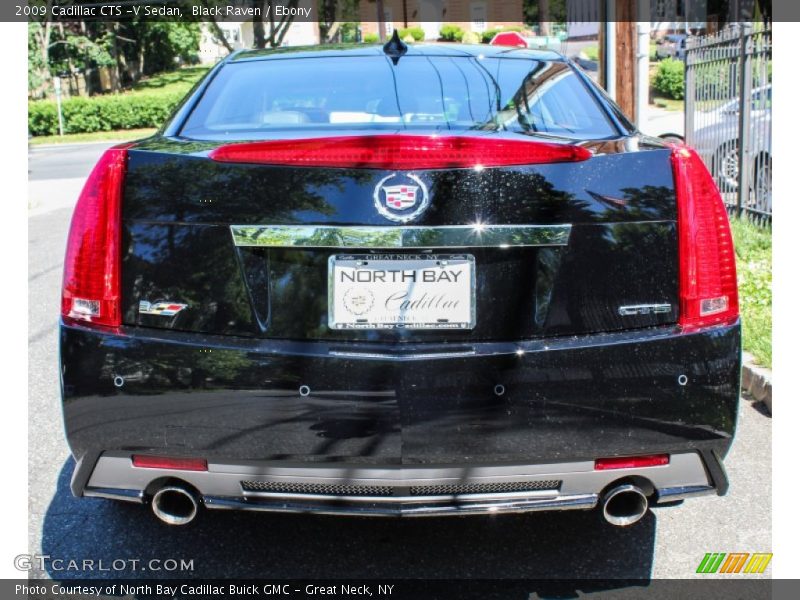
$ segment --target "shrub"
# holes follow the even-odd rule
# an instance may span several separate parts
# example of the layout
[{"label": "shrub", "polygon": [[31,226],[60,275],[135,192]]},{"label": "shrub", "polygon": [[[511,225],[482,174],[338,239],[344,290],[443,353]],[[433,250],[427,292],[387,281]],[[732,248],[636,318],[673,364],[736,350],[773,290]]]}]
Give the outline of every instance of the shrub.
[{"label": "shrub", "polygon": [[415,41],[414,37],[412,35],[408,34],[402,39],[403,42],[410,43],[414,43]]},{"label": "shrub", "polygon": [[457,25],[451,24],[446,24],[441,27],[440,33],[440,39],[444,41],[448,41],[453,42],[461,40],[464,33],[463,29]]},{"label": "shrub", "polygon": [[379,37],[377,33],[365,33],[362,39],[364,43],[373,44],[373,43],[377,43],[379,39]]},{"label": "shrub", "polygon": [[413,37],[414,41],[423,41],[425,37],[424,30],[420,27],[410,27],[410,28],[399,29],[399,35],[401,39],[405,39],[409,35]]},{"label": "shrub", "polygon": [[461,38],[461,42],[465,44],[476,44],[480,43],[481,39],[477,33],[471,31],[467,31],[463,33]]},{"label": "shrub", "polygon": [[34,102],[29,102],[28,109],[28,127],[31,135],[53,135],[58,133],[58,119],[56,106],[56,102],[39,101]]},{"label": "shrub", "polygon": [[653,86],[656,91],[665,96],[673,99],[680,100],[684,98],[684,63],[679,60],[669,58],[660,62],[655,76],[653,80]]},{"label": "shrub", "polygon": [[[163,93],[137,93],[101,96],[87,98],[81,97],[68,98],[62,102],[65,133],[83,133],[154,127],[158,127],[165,122],[174,108],[184,96],[183,92],[170,91]],[[58,117],[55,101],[35,101],[29,103],[28,127],[32,136],[58,134]]]}]

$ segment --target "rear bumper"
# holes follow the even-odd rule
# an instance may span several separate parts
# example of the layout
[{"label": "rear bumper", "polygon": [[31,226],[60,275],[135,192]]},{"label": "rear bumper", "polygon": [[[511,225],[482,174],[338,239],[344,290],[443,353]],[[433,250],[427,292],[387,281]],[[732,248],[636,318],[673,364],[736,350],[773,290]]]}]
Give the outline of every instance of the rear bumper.
[{"label": "rear bumper", "polygon": [[210,464],[207,472],[175,471],[134,467],[129,456],[108,454],[100,458],[84,493],[88,496],[103,497],[144,503],[160,485],[168,481],[180,480],[194,490],[207,508],[254,510],[277,512],[310,512],[364,516],[435,516],[548,510],[591,509],[597,505],[604,490],[619,481],[636,481],[653,493],[654,502],[666,502],[715,492],[714,484],[709,478],[700,455],[693,453],[672,455],[668,465],[644,468],[595,471],[592,461],[515,466],[393,468],[366,468],[349,465],[318,467],[262,463],[240,464]]},{"label": "rear bumper", "polygon": [[[733,440],[739,396],[740,336],[739,324],[686,334],[667,327],[621,333],[518,342],[467,344],[340,344],[220,337],[133,328],[110,334],[80,326],[61,324],[61,369],[65,432],[77,464],[72,484],[74,494],[140,498],[150,483],[141,477],[166,477],[168,473],[131,473],[106,466],[135,454],[203,457],[216,469],[205,476],[214,481],[192,481],[209,506],[287,510],[354,511],[364,514],[423,514],[593,506],[605,483],[586,467],[597,457],[661,453],[696,456],[704,475],[653,483],[660,497],[728,489],[720,462]],[[242,491],[241,482],[253,467],[262,476],[284,467],[302,469],[290,477],[308,483],[309,471],[327,467],[352,472],[374,469],[391,471],[387,485],[403,488],[418,469],[442,469],[451,469],[444,480],[471,482],[477,472],[491,468],[491,477],[506,477],[505,468],[535,481],[568,464],[557,493],[457,499],[450,496],[411,502],[401,495],[355,503],[332,499],[263,496]],[[585,484],[566,487],[575,468],[588,474]]]}]

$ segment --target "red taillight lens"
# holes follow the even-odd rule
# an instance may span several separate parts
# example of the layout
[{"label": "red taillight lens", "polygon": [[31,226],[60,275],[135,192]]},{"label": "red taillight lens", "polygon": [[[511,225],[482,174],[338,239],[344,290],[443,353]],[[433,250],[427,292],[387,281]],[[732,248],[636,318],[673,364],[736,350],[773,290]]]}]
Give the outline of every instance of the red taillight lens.
[{"label": "red taillight lens", "polygon": [[102,156],[86,181],[73,213],[66,251],[62,292],[62,316],[110,327],[117,327],[121,324],[120,297],[120,217],[122,188],[126,172],[127,150],[130,144],[110,148]]},{"label": "red taillight lens", "polygon": [[669,454],[660,454],[654,455],[627,457],[604,458],[595,460],[594,470],[606,470],[619,469],[636,468],[660,466],[669,464]]},{"label": "red taillight lens", "polygon": [[377,135],[371,136],[318,138],[294,140],[278,140],[232,144],[218,147],[209,154],[210,158],[218,162],[248,163],[305,167],[394,169],[406,170],[448,168],[471,168],[582,161],[592,157],[591,152],[581,146],[534,141],[493,138],[449,136]]},{"label": "red taillight lens", "polygon": [[198,458],[184,458],[157,456],[138,455],[133,455],[132,460],[133,467],[143,468],[181,470],[186,471],[208,471],[207,460]]},{"label": "red taillight lens", "polygon": [[680,324],[687,331],[707,326],[734,322],[739,316],[735,255],[728,216],[721,195],[711,175],[699,156],[694,150],[686,147],[673,148],[672,160],[678,207]]}]

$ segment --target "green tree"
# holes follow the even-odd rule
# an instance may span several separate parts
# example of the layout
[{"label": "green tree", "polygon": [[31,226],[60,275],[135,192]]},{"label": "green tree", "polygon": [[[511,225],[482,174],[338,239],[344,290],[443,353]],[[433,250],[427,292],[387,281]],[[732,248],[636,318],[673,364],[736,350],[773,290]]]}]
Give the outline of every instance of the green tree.
[{"label": "green tree", "polygon": [[359,18],[359,0],[318,0],[318,8],[320,39],[323,43],[332,43],[338,40],[343,42],[356,41],[352,31],[357,28],[357,22]]},{"label": "green tree", "polygon": [[[265,9],[271,0],[250,0],[252,8],[261,8],[261,16],[253,16],[252,20],[254,35],[254,46],[258,49],[263,49],[268,46],[272,48],[279,47],[292,24],[294,20],[291,9],[297,8],[298,4],[298,0],[285,0],[284,4],[290,14],[282,16],[279,21],[275,21],[274,11]],[[263,21],[265,16],[268,20],[267,22]]]}]

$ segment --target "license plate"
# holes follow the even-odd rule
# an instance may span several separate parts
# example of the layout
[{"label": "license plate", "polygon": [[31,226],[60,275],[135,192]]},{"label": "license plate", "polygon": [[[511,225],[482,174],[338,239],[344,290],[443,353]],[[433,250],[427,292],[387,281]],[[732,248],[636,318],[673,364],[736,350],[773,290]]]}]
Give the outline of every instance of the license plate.
[{"label": "license plate", "polygon": [[380,254],[360,255],[342,255],[332,255],[329,260],[329,328],[336,329],[471,329],[475,327],[475,313],[474,256],[465,254],[447,255]]}]

